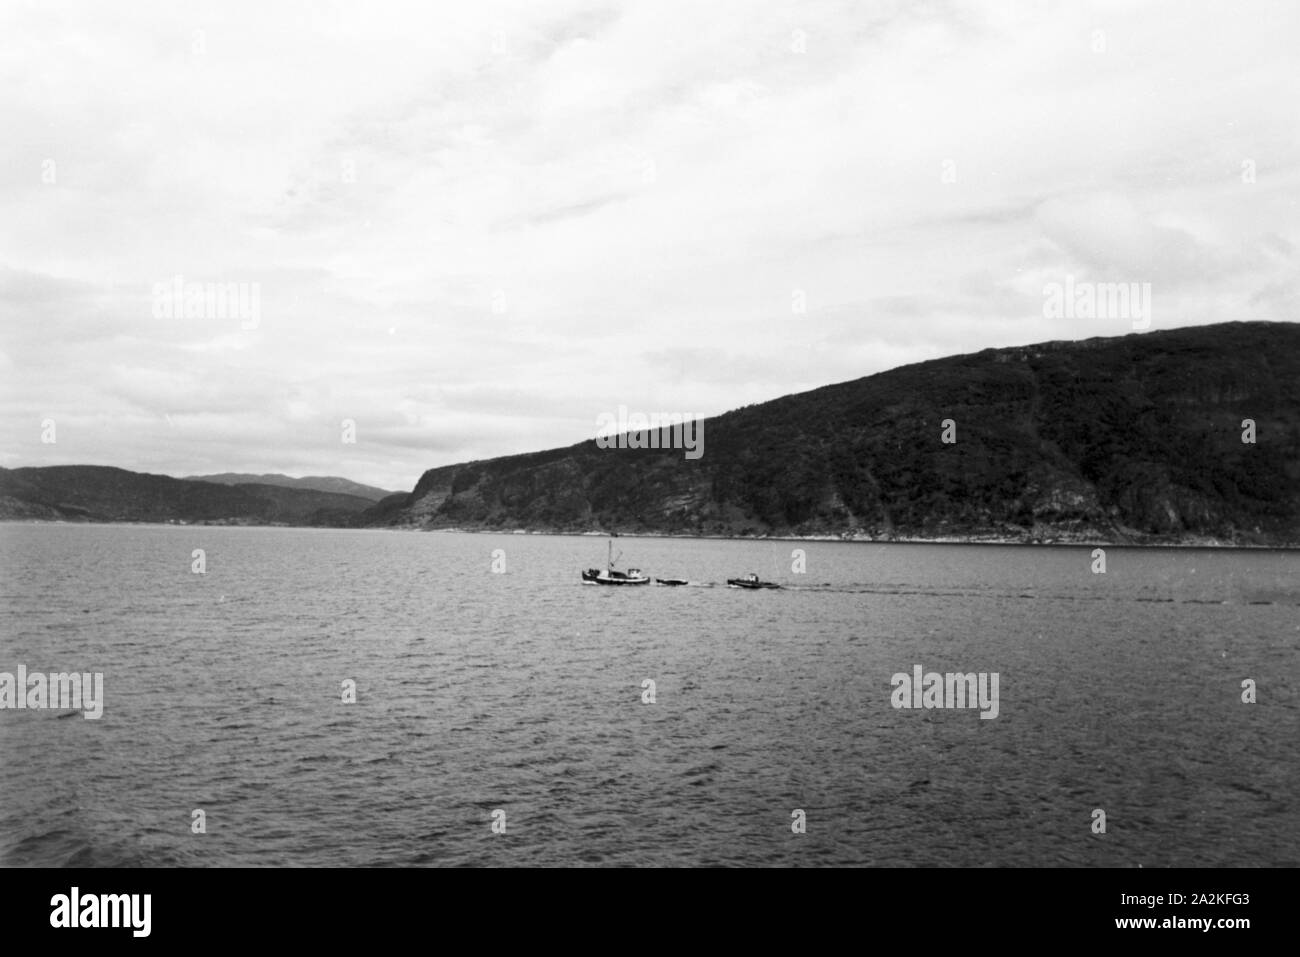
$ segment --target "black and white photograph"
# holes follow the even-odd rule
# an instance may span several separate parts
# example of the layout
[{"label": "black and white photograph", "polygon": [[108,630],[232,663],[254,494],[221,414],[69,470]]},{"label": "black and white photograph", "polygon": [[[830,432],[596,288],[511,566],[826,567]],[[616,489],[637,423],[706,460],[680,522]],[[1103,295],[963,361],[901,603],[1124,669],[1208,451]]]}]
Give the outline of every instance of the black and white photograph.
[{"label": "black and white photograph", "polygon": [[[437,871],[488,868],[536,903],[548,885],[642,900],[616,871],[817,871],[895,890],[911,925],[943,907],[954,872],[987,918],[1013,938],[1048,911],[1060,934],[1249,946],[1265,925],[1249,883],[1300,864],[1300,5],[1188,0],[473,0],[3,0],[0,4],[0,863],[4,922],[59,942],[202,942],[204,925],[174,897],[192,881],[248,898],[448,887]],[[723,876],[677,886],[686,900],[729,885]],[[1070,900],[1066,881],[1091,881],[1103,891]]]}]

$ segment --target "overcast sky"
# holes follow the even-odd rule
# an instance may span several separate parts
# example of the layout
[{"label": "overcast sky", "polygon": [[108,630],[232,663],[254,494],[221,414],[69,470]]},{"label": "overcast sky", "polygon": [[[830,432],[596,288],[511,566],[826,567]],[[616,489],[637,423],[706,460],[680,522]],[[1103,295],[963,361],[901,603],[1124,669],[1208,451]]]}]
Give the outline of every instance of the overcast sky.
[{"label": "overcast sky", "polygon": [[[310,3],[0,3],[0,466],[94,463],[178,475],[230,470],[334,475],[405,490],[429,467],[590,439],[604,411],[716,412],[929,358],[997,346],[1131,333],[1127,320],[1044,318],[1047,282],[1151,282],[1154,329],[1233,319],[1300,319],[1300,67],[1300,6],[1293,3],[726,2]],[[184,281],[258,284],[258,324],[216,316],[159,318],[155,284]],[[342,420],[355,421],[355,444],[343,442]],[[44,420],[54,420],[56,442],[41,442]]]}]

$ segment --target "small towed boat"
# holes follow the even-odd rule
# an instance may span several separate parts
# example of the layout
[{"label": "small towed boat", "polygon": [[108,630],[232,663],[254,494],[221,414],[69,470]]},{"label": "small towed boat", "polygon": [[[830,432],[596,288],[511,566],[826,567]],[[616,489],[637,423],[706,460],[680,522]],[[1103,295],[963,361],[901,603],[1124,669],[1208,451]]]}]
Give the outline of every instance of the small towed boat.
[{"label": "small towed boat", "polygon": [[735,578],[727,580],[728,586],[736,588],[753,589],[779,589],[783,586],[770,582],[760,581],[756,574],[751,573],[743,578]]},{"label": "small towed boat", "polygon": [[676,586],[687,585],[688,581],[684,579],[672,578],[655,578],[656,582],[661,585]]}]

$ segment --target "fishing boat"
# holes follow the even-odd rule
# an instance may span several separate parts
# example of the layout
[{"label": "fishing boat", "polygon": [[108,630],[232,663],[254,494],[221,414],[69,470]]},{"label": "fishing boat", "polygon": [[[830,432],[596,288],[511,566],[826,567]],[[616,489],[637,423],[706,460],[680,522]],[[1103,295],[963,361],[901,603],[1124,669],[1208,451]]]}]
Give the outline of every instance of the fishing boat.
[{"label": "fishing boat", "polygon": [[620,571],[614,568],[619,556],[612,555],[612,539],[609,543],[609,550],[607,567],[603,569],[590,568],[582,572],[582,584],[609,585],[642,585],[649,584],[651,580],[649,576],[643,574],[639,568],[629,568],[627,572]]},{"label": "fishing boat", "polygon": [[778,584],[759,580],[756,574],[752,573],[742,578],[727,579],[728,586],[736,588],[751,589],[780,589],[782,586]]},{"label": "fishing boat", "polygon": [[596,585],[645,585],[651,582],[650,576],[644,575],[639,568],[630,568],[626,573],[612,569],[602,570],[593,580]]}]

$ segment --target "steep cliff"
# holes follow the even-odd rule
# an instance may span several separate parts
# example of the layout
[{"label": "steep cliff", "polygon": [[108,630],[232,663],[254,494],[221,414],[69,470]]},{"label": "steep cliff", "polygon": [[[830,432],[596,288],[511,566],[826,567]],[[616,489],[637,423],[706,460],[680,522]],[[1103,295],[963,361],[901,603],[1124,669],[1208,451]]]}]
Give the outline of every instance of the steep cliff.
[{"label": "steep cliff", "polygon": [[705,421],[703,456],[691,460],[678,448],[600,448],[594,440],[561,449],[430,469],[408,496],[391,496],[358,517],[362,525],[741,535],[832,535],[856,538],[999,538],[1020,540],[1201,541],[1247,544],[1300,544],[1300,325],[1288,323],[1226,323],[1118,337],[1000,349],[930,361],[736,410]]}]

